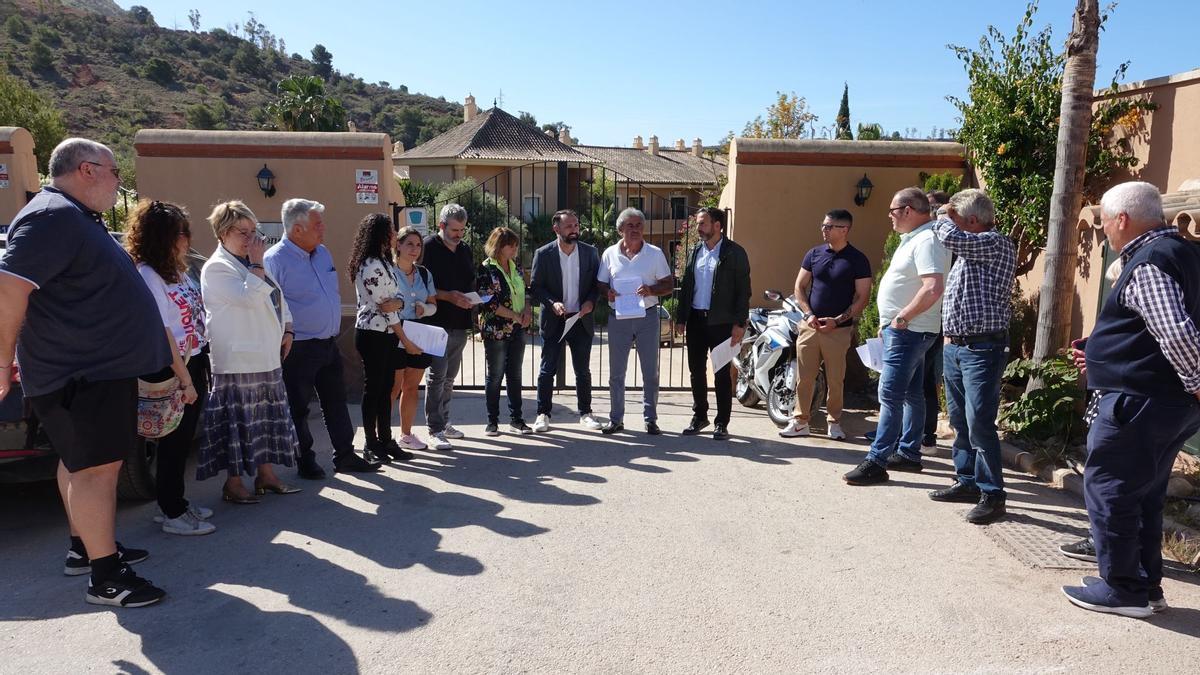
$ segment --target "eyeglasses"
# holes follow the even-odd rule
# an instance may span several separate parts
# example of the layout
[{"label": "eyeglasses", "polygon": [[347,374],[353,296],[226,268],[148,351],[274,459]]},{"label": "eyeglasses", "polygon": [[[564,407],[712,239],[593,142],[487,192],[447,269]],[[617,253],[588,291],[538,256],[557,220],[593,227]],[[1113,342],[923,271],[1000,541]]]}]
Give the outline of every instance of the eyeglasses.
[{"label": "eyeglasses", "polygon": [[904,206],[896,207],[889,208],[888,211],[889,215],[894,212],[903,210],[904,209],[909,208],[907,207],[909,206],[905,205]]},{"label": "eyeglasses", "polygon": [[827,230],[837,228],[847,228],[849,225],[841,224],[829,224],[823,223],[819,226],[821,230]]},{"label": "eyeglasses", "polygon": [[242,237],[248,239],[252,238],[254,235],[254,230],[245,230],[235,227],[230,230],[235,233],[236,233]]},{"label": "eyeglasses", "polygon": [[119,179],[120,177],[120,169],[116,167],[111,167],[97,162],[84,160],[86,161],[81,162],[81,166],[84,164],[89,164],[107,169],[111,172],[113,176]]}]

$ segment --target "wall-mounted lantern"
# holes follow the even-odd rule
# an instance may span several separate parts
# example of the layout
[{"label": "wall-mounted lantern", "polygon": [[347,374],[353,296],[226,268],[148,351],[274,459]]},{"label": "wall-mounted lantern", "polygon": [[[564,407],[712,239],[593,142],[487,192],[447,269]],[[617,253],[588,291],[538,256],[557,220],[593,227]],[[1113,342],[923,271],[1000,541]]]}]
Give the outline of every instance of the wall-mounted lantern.
[{"label": "wall-mounted lantern", "polygon": [[275,175],[269,169],[265,163],[263,167],[256,175],[259,188],[267,198],[272,197],[276,194],[276,190],[274,184]]},{"label": "wall-mounted lantern", "polygon": [[856,185],[856,194],[854,198],[855,205],[863,206],[870,196],[874,186],[864,172],[864,175]]}]

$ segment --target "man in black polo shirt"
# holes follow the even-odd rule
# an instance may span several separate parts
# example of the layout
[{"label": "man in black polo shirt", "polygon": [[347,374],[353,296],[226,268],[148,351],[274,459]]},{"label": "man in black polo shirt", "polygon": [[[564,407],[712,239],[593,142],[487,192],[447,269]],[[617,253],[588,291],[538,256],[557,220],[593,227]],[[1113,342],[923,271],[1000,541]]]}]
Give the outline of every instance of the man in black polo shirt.
[{"label": "man in black polo shirt", "polygon": [[476,290],[475,266],[470,248],[462,241],[466,230],[468,215],[465,209],[457,204],[446,204],[439,213],[438,234],[428,236],[424,241],[423,264],[432,274],[437,294],[437,312],[421,322],[441,327],[447,331],[448,337],[445,356],[433,357],[427,379],[425,410],[429,433],[434,449],[448,451],[452,446],[449,439],[461,439],[465,435],[450,424],[449,404],[452,397],[453,385],[460,369],[468,331],[472,323],[471,302],[464,294]]},{"label": "man in black polo shirt", "polygon": [[99,213],[115,205],[119,178],[114,156],[106,146],[74,137],[55,147],[49,162],[51,182],[18,213],[9,231],[6,250],[0,261],[0,400],[9,394],[14,348],[20,364],[23,390],[60,457],[58,481],[72,534],[65,569],[67,575],[92,574],[85,599],[90,604],[133,607],[157,603],[166,593],[135,574],[128,565],[146,559],[148,552],[120,547],[115,540],[116,485],[123,460],[138,441],[136,433],[137,376],[162,370],[172,360],[154,300],[131,260],[106,229]]},{"label": "man in black polo shirt", "polygon": [[853,216],[845,209],[835,209],[828,212],[820,226],[824,242],[806,253],[796,280],[794,292],[797,303],[805,314],[797,341],[797,391],[794,418],[779,434],[784,437],[808,436],[816,378],[822,361],[825,365],[827,388],[828,437],[839,440],[847,438],[839,425],[842,411],[846,356],[852,342],[855,320],[860,317],[870,297],[872,278],[870,264],[866,256],[848,242]]}]

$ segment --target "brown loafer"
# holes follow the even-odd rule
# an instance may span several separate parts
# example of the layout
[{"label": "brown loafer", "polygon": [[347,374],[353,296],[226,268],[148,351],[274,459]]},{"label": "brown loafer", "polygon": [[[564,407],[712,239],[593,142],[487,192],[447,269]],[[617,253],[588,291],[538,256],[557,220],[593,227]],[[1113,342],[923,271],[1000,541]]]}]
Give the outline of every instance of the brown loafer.
[{"label": "brown loafer", "polygon": [[256,495],[264,495],[270,492],[275,494],[284,495],[302,492],[302,488],[291,486],[284,483],[277,484],[256,484],[255,489]]}]

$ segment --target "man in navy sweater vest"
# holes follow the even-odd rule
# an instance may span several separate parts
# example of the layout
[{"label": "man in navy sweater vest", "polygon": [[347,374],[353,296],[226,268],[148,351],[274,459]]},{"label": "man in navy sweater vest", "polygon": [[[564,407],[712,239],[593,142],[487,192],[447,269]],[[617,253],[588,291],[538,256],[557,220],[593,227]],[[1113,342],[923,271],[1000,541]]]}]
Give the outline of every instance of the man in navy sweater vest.
[{"label": "man in navy sweater vest", "polygon": [[1162,591],[1162,517],[1166,488],[1175,457],[1185,440],[1200,430],[1200,295],[1200,245],[1184,240],[1175,228],[1165,224],[1159,189],[1145,182],[1127,182],[1110,189],[1101,200],[1101,222],[1109,244],[1119,253],[1124,267],[1086,345],[1086,367],[1089,388],[1102,392],[1098,414],[1089,431],[1084,481],[1086,502],[1101,578],[1085,578],[1083,586],[1062,588],[1071,602],[1086,609],[1142,618],[1167,608]]}]

